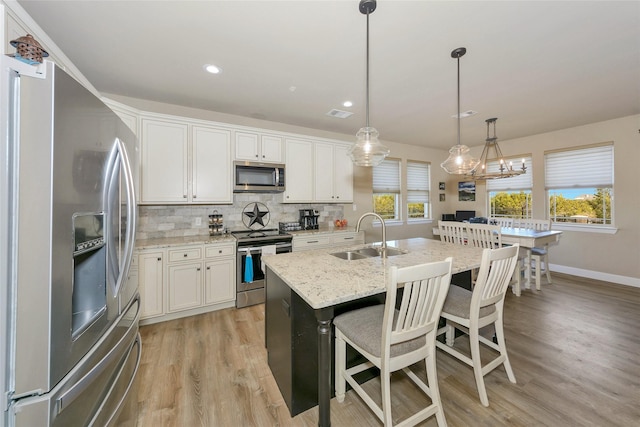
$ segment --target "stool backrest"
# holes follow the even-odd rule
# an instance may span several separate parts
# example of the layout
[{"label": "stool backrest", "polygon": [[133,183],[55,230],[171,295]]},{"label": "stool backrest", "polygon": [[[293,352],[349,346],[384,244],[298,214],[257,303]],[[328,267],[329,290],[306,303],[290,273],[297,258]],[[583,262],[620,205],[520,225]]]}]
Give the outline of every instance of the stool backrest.
[{"label": "stool backrest", "polygon": [[[428,347],[434,345],[435,335],[443,306],[449,289],[451,277],[452,258],[450,257],[442,261],[401,268],[391,267],[389,272],[382,332],[382,346],[381,357],[384,363],[389,363],[392,368],[396,366],[407,366],[407,363],[414,363],[425,358]],[[420,349],[407,353],[403,351],[396,357],[392,357],[392,346],[426,336],[425,346]],[[398,310],[396,307],[398,288],[403,288],[400,304]]]},{"label": "stool backrest", "polygon": [[493,304],[502,304],[509,284],[512,278],[517,262],[519,243],[514,245],[496,249],[484,249],[482,256],[481,265],[478,271],[471,302],[471,309],[470,318],[478,315],[480,309]]},{"label": "stool backrest", "polygon": [[467,237],[470,245],[480,248],[485,248],[494,249],[502,246],[501,226],[496,225],[470,223],[466,225]]},{"label": "stool backrest", "polygon": [[442,242],[452,243],[462,245],[466,245],[466,240],[465,223],[458,222],[442,221],[438,221],[438,225],[440,236]]}]

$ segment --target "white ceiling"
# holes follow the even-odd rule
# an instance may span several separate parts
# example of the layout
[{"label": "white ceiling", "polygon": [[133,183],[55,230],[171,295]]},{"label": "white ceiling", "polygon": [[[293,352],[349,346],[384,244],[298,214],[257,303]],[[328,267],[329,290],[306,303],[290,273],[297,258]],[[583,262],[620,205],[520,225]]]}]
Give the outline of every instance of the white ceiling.
[{"label": "white ceiling", "polygon": [[[449,55],[454,48],[465,46],[468,54],[461,58],[461,110],[475,110],[479,114],[462,120],[462,143],[473,146],[482,144],[486,136],[485,118],[496,117],[500,141],[640,113],[640,1],[410,1],[378,0],[377,10],[370,17],[370,122],[384,140],[447,149],[456,142],[456,60]],[[151,100],[353,135],[365,124],[365,49],[366,17],[358,11],[359,0],[269,1],[40,1],[22,0],[18,1],[88,79],[101,92]],[[348,119],[335,119],[324,114],[335,108],[354,112]],[[214,63],[224,70],[216,76],[203,72],[204,63]],[[355,103],[350,109],[340,105],[348,99]]]}]

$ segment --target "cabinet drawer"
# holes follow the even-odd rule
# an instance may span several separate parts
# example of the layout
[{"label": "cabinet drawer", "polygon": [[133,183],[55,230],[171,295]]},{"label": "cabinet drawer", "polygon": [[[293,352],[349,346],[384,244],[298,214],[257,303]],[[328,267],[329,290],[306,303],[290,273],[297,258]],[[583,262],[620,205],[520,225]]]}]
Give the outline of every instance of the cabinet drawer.
[{"label": "cabinet drawer", "polygon": [[293,238],[293,245],[295,250],[307,250],[329,246],[331,244],[331,240],[330,236],[311,236],[307,237]]},{"label": "cabinet drawer", "polygon": [[341,244],[357,244],[365,242],[361,233],[337,233],[331,236],[331,240],[332,244],[340,245]]},{"label": "cabinet drawer", "polygon": [[202,258],[202,247],[188,247],[190,248],[174,249],[168,251],[169,257],[169,262],[189,261],[194,260],[198,260]]},{"label": "cabinet drawer", "polygon": [[235,251],[235,245],[232,244],[228,245],[217,245],[205,246],[205,258],[213,258],[226,256],[230,256],[234,255]]}]

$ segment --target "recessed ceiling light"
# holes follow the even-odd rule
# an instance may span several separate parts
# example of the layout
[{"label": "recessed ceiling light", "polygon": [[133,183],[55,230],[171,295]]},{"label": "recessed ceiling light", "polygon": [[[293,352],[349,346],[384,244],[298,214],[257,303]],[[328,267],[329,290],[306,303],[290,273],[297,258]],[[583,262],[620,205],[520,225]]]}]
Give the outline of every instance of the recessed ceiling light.
[{"label": "recessed ceiling light", "polygon": [[353,105],[354,104],[350,101],[345,101],[343,104],[344,107],[352,107]]},{"label": "recessed ceiling light", "polygon": [[212,74],[219,74],[222,70],[218,67],[214,65],[210,64],[206,64],[204,67],[204,69],[208,72]]}]

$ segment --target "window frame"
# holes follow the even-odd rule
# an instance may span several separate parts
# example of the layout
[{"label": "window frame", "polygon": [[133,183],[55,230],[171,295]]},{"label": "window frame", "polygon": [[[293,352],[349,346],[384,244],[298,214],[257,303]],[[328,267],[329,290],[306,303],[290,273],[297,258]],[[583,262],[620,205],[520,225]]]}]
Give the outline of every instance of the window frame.
[{"label": "window frame", "polygon": [[[506,163],[513,162],[514,165],[520,165],[524,162],[526,169],[526,173],[510,178],[505,178],[488,180],[486,185],[487,201],[487,211],[490,217],[495,217],[492,200],[493,200],[492,193],[498,194],[502,192],[510,194],[524,192],[527,196],[527,206],[525,216],[519,218],[531,218],[533,214],[533,161],[531,153],[511,156],[503,158]],[[499,163],[498,159],[491,159],[487,165],[487,171],[499,171]]]},{"label": "window frame", "polygon": [[[614,180],[615,172],[614,156],[615,152],[614,142],[605,142],[601,143],[576,146],[555,150],[544,151],[545,173],[545,191],[546,215],[551,219],[554,228],[559,229],[612,233],[616,233],[614,200],[615,188]],[[602,223],[586,222],[580,222],[558,221],[558,215],[551,212],[557,198],[555,196],[562,195],[562,191],[580,190],[578,189],[595,189],[594,195],[601,189],[609,190],[609,219],[603,211],[603,218],[595,218]],[[566,170],[570,170],[570,177],[565,176]],[[593,165],[602,167],[594,170]],[[550,167],[549,162],[553,162]]]},{"label": "window frame", "polygon": [[[393,158],[387,158],[379,165],[373,167],[372,180],[372,199],[373,211],[379,215],[387,222],[402,222],[402,214],[400,201],[402,197],[402,163],[401,159]],[[376,197],[391,195],[394,197],[394,218],[387,218],[382,214],[376,210]],[[384,176],[391,177],[394,173],[397,174],[397,181],[389,182],[380,183],[380,179]],[[392,171],[391,163],[397,166],[397,171]],[[376,170],[383,175],[376,179]]]},{"label": "window frame", "polygon": [[[426,161],[411,160],[407,159],[406,162],[406,183],[405,201],[404,205],[406,210],[406,215],[407,223],[411,223],[422,222],[432,220],[432,210],[431,193],[430,189],[431,185],[431,163]],[[421,217],[411,217],[409,207],[411,194],[418,194],[420,193],[426,193],[426,199],[424,202],[424,215]],[[424,167],[426,172],[426,179],[421,182],[419,180],[415,182],[410,181],[410,170],[412,167],[417,169]],[[416,187],[415,189],[411,189],[412,185]],[[417,204],[421,202],[413,202]]]}]

